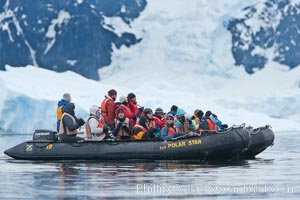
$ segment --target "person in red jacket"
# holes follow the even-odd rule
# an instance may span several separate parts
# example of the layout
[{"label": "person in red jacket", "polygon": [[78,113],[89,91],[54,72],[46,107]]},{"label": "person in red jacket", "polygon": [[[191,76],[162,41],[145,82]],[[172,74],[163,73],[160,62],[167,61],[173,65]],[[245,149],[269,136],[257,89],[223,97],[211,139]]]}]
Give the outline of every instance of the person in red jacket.
[{"label": "person in red jacket", "polygon": [[145,107],[142,107],[138,108],[137,100],[136,99],[136,95],[133,93],[129,93],[127,96],[128,103],[129,109],[130,107],[131,112],[138,116],[143,112],[144,108]]},{"label": "person in red jacket", "polygon": [[113,121],[115,117],[115,113],[116,107],[115,101],[117,97],[117,91],[113,89],[112,89],[108,91],[108,95],[109,96],[105,95],[105,99],[102,101],[101,106],[101,114],[103,118],[104,116],[105,123],[110,126]]},{"label": "person in red jacket", "polygon": [[116,112],[117,114],[119,109],[123,109],[125,116],[126,117],[130,119],[131,120],[133,119],[135,115],[134,116],[134,112],[133,114],[128,106],[128,103],[126,97],[122,96],[119,99],[119,103],[116,104],[118,104],[116,110]]},{"label": "person in red jacket", "polygon": [[164,113],[162,108],[156,108],[154,114],[154,120],[156,124],[160,129],[160,131],[163,127],[166,121],[165,117],[165,113]]}]

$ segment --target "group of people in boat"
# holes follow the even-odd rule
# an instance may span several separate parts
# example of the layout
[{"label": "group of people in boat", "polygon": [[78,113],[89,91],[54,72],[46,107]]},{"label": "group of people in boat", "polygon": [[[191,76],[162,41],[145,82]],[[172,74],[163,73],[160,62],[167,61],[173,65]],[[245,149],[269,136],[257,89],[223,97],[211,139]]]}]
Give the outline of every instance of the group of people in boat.
[{"label": "group of people in boat", "polygon": [[58,103],[57,110],[57,130],[59,134],[59,139],[63,142],[76,142],[83,139],[83,138],[77,136],[78,130],[81,126],[85,125],[86,135],[88,139],[97,138],[97,140],[102,140],[109,139],[118,140],[122,139],[127,140],[144,140],[169,139],[187,134],[192,135],[207,131],[219,131],[227,128],[228,126],[220,121],[217,116],[210,111],[208,111],[204,114],[203,110],[197,109],[195,110],[191,118],[186,117],[186,112],[182,109],[175,105],[171,106],[170,111],[164,112],[162,108],[156,108],[154,111],[150,108],[145,108],[137,104],[136,94],[130,92],[127,97],[121,96],[118,102],[116,102],[117,96],[117,92],[114,88],[107,92],[100,106],[94,105],[89,108],[89,117],[85,120],[75,117],[75,105],[71,101],[71,95],[66,92]]}]

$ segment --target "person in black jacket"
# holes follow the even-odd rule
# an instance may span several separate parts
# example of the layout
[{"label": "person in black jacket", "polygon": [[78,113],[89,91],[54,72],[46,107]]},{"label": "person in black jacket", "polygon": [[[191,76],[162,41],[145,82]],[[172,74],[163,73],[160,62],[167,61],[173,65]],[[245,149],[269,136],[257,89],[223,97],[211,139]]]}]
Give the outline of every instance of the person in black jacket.
[{"label": "person in black jacket", "polygon": [[122,108],[118,108],[116,112],[116,117],[112,123],[111,126],[112,134],[118,139],[124,139],[128,140],[131,139],[132,122],[126,117],[123,109]]},{"label": "person in black jacket", "polygon": [[152,127],[150,129],[149,126],[149,119],[148,121],[147,117],[141,117],[139,121],[139,124],[135,125],[135,127],[133,129],[133,139],[136,140],[151,140],[155,138],[155,135],[156,129]]},{"label": "person in black jacket", "polygon": [[83,138],[77,136],[78,131],[77,130],[78,128],[85,124],[85,122],[82,118],[78,119],[77,118],[75,115],[75,107],[74,103],[67,103],[64,108],[65,110],[64,114],[63,114],[59,130],[59,137],[62,143],[63,142],[78,142],[79,140],[83,140]]}]

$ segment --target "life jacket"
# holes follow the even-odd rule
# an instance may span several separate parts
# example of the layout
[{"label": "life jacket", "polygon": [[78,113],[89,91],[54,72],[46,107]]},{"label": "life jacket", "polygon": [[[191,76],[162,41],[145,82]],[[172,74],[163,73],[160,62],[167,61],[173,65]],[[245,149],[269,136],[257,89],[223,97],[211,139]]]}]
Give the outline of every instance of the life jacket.
[{"label": "life jacket", "polygon": [[131,112],[135,114],[139,114],[140,112],[136,104],[130,100],[129,102],[128,100],[128,107],[130,108]]},{"label": "life jacket", "polygon": [[119,109],[123,109],[124,113],[124,114],[127,118],[132,119],[134,117],[134,113],[132,113],[129,107],[125,105],[121,104],[118,106],[117,107],[115,113],[115,115],[116,117]]},{"label": "life jacket", "polygon": [[172,126],[167,126],[168,128],[167,136],[172,136],[176,133],[178,133],[178,128],[175,124]]},{"label": "life jacket", "polygon": [[162,126],[163,127],[165,122],[164,118],[161,118],[161,119],[158,117],[154,116],[154,120],[157,126],[158,125],[160,130],[161,128],[162,130]]},{"label": "life jacket", "polygon": [[[87,134],[87,138],[92,138],[92,136],[91,129],[89,124],[89,120],[92,118],[96,119],[98,121],[98,125],[97,128],[103,128],[103,123],[101,123],[101,122],[98,118],[94,116],[90,116],[87,120],[85,124],[86,134]],[[96,136],[98,137],[103,135],[105,133],[101,132],[103,133],[97,133]]]},{"label": "life jacket", "polygon": [[64,106],[65,105],[60,105],[62,106],[57,107],[57,120],[61,120],[62,118],[63,113],[62,110]]},{"label": "life jacket", "polygon": [[110,101],[114,102],[112,98],[108,97],[104,97],[106,98],[102,101],[101,106],[101,116],[103,117],[107,117],[108,115],[107,107],[107,103]]},{"label": "life jacket", "polygon": [[182,124],[181,122],[182,126],[180,127],[180,131],[185,133],[188,132],[189,132],[189,123],[186,121],[185,120]]},{"label": "life jacket", "polygon": [[154,120],[149,120],[148,118],[149,122],[148,129],[151,128],[157,129],[156,128],[156,124]]},{"label": "life jacket", "polygon": [[101,116],[99,120],[102,125],[106,124],[105,123],[105,121],[104,117]]},{"label": "life jacket", "polygon": [[217,126],[215,123],[214,125],[210,119],[206,119],[206,121],[208,125],[210,131],[216,131],[218,127]]},{"label": "life jacket", "polygon": [[[133,129],[133,139],[136,140],[141,140],[142,138],[142,137],[147,130],[146,128],[140,125],[135,125]],[[140,131],[136,133],[135,132],[136,129],[140,129]]]},{"label": "life jacket", "polygon": [[196,118],[192,120],[192,124],[193,123],[195,127],[195,131],[197,131],[201,128],[199,127],[200,119],[198,117],[194,117]]},{"label": "life jacket", "polygon": [[[130,136],[130,133],[124,132],[122,128],[120,128],[117,133],[118,136]],[[121,121],[117,119],[114,119],[115,128],[117,128],[118,125]],[[125,124],[129,129],[129,119],[126,117],[124,122],[122,123],[126,123]]]},{"label": "life jacket", "polygon": [[[61,122],[60,124],[59,131],[60,134],[64,134],[65,132],[64,133],[64,128],[63,119],[62,121],[63,117],[67,115],[68,116],[72,119],[73,124],[76,124],[76,120],[75,117],[74,117],[68,113],[63,113],[61,120],[62,120]],[[72,131],[69,130],[67,126],[65,126],[66,130],[66,135],[76,135],[78,132],[78,130],[76,129]]]}]

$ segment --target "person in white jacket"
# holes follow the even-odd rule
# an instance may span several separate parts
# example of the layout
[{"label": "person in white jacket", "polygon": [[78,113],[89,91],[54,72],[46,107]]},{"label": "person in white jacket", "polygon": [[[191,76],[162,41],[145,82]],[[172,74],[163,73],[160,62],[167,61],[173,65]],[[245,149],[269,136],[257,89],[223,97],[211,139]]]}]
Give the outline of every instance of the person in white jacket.
[{"label": "person in white jacket", "polygon": [[102,140],[105,138],[106,134],[108,131],[109,130],[107,126],[105,125],[103,117],[102,119],[100,113],[101,112],[99,107],[95,105],[94,105],[92,106],[91,106],[89,111],[90,115],[85,124],[86,124],[86,130],[87,138],[89,138],[89,139],[93,137],[97,139],[98,140]]}]

